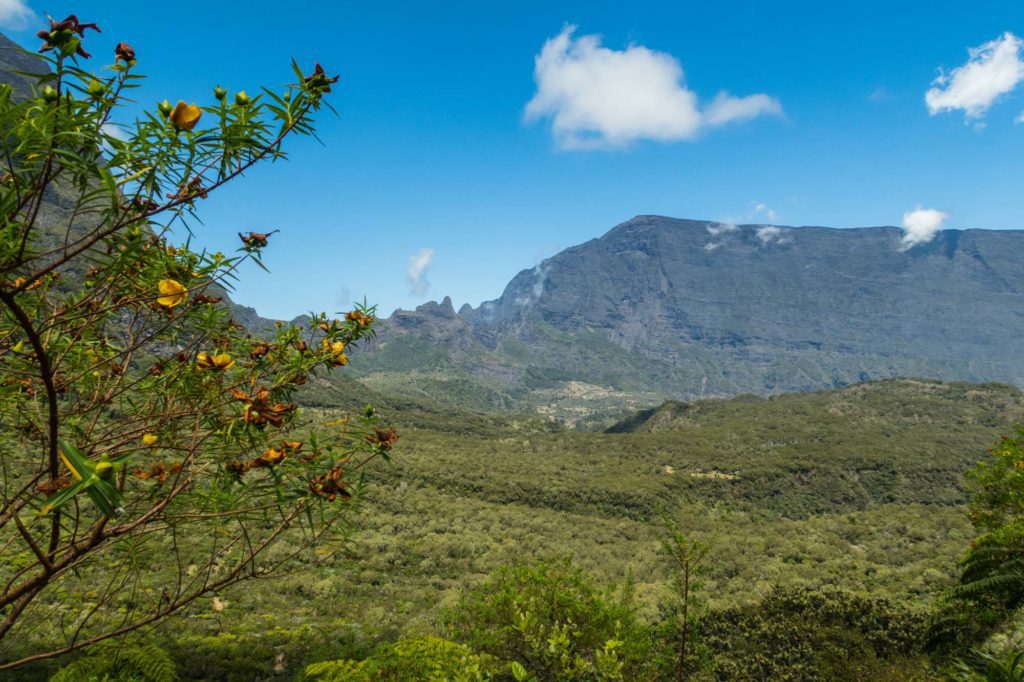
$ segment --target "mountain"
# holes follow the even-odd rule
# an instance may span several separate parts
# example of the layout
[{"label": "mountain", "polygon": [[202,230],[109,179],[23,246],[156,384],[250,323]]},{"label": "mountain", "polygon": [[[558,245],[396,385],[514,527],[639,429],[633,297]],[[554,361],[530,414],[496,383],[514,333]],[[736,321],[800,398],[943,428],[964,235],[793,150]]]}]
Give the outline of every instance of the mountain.
[{"label": "mountain", "polygon": [[353,359],[353,371],[371,385],[472,406],[528,406],[567,418],[583,420],[601,404],[652,404],[658,399],[809,391],[878,378],[908,376],[1024,384],[1024,231],[942,230],[928,243],[905,249],[896,226],[843,229],[724,224],[645,215],[620,224],[601,237],[570,248],[515,276],[498,299],[454,312],[450,299],[395,314],[385,322],[378,341]]},{"label": "mountain", "polygon": [[26,98],[31,94],[31,90],[34,84],[34,79],[21,74],[45,74],[48,68],[43,60],[25,51],[18,45],[2,34],[0,34],[0,83],[11,85],[17,98]]}]

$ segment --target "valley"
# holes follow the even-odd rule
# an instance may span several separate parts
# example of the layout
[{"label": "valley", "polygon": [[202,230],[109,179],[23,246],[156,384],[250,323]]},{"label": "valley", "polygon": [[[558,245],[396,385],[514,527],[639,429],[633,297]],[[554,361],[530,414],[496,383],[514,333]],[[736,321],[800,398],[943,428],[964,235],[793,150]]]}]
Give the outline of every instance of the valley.
[{"label": "valley", "polygon": [[[669,510],[692,536],[713,542],[702,593],[712,611],[754,603],[778,589],[838,589],[927,611],[956,580],[959,560],[974,534],[966,514],[963,473],[983,457],[987,448],[1024,416],[1024,394],[1010,386],[891,380],[816,393],[672,403],[640,413],[602,434],[569,430],[535,417],[489,416],[396,404],[389,416],[403,433],[392,462],[375,469],[344,553],[313,573],[257,585],[230,595],[225,613],[214,613],[203,603],[167,629],[167,643],[206,676],[259,669],[280,652],[291,662],[357,656],[393,639],[445,632],[442,616],[464,593],[503,565],[568,556],[607,588],[632,581],[643,619],[656,621],[660,605],[671,599],[670,574],[656,535],[657,511]],[[234,642],[258,642],[260,657],[234,650]],[[326,420],[334,411],[311,407]],[[264,615],[234,619],[239,612]]]}]

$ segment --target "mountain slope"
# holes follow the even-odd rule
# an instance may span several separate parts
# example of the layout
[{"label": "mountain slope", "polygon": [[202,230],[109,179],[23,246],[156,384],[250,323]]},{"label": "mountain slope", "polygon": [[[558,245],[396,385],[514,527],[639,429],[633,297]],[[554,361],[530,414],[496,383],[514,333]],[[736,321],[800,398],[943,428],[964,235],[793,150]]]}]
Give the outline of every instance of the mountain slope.
[{"label": "mountain slope", "polygon": [[464,403],[528,404],[557,410],[569,384],[616,390],[640,398],[804,391],[884,377],[923,376],[952,380],[1024,382],[1024,249],[1024,231],[941,231],[932,242],[904,250],[896,227],[846,229],[739,226],[640,215],[596,239],[568,249],[515,277],[499,299],[454,313],[450,301],[395,313],[372,352],[357,358],[353,367],[369,382],[460,402],[452,387],[465,382]]}]

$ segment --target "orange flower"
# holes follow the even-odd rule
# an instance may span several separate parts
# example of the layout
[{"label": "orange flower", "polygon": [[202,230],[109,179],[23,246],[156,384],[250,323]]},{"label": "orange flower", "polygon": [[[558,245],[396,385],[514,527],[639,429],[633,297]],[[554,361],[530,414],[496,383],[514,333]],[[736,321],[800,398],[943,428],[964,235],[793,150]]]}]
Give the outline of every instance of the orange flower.
[{"label": "orange flower", "polygon": [[354,322],[359,329],[367,328],[374,322],[374,316],[364,314],[360,311],[356,310],[346,313],[346,320]]},{"label": "orange flower", "polygon": [[169,309],[174,307],[185,301],[187,297],[187,291],[185,287],[175,280],[169,279],[163,279],[158,282],[158,288],[160,295],[156,300],[159,305]]},{"label": "orange flower", "polygon": [[183,100],[179,100],[169,116],[171,123],[179,130],[191,131],[196,126],[202,114],[201,109],[194,104],[186,104]]},{"label": "orange flower", "polygon": [[134,469],[132,473],[137,478],[141,480],[147,480],[152,479],[161,483],[165,482],[169,474],[176,474],[181,470],[181,465],[175,465],[169,468],[163,463],[156,463],[147,470],[140,468]]},{"label": "orange flower", "polygon": [[[26,278],[22,277],[17,277],[12,284],[16,288],[22,288],[27,282]],[[36,279],[23,290],[28,291],[34,289],[42,285],[42,280]]]},{"label": "orange flower", "polygon": [[249,464],[249,469],[257,468],[272,467],[284,460],[286,456],[284,452],[273,448],[268,448],[261,456],[252,460]]},{"label": "orange flower", "polygon": [[271,345],[266,343],[261,342],[256,344],[255,344],[250,352],[250,358],[257,360],[266,356],[271,350]]}]

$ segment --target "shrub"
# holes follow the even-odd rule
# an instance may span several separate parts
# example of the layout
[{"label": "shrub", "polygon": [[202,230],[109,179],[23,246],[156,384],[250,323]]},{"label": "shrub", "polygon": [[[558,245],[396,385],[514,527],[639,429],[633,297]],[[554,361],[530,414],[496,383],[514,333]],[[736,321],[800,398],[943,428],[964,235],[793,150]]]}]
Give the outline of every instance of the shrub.
[{"label": "shrub", "polygon": [[918,658],[926,615],[883,598],[869,598],[834,589],[812,590],[776,589],[755,605],[710,612],[701,624],[704,643],[713,654],[712,666],[715,678],[726,680],[775,680],[826,681],[880,679],[914,679],[925,668]]},{"label": "shrub", "polygon": [[625,585],[618,596],[602,592],[582,570],[573,566],[569,558],[503,567],[480,585],[463,596],[457,606],[447,614],[446,620],[455,640],[462,642],[474,651],[485,653],[508,664],[518,664],[522,679],[532,676],[542,680],[595,679],[622,679],[637,676],[645,663],[646,633],[636,617],[631,586]]},{"label": "shrub", "polygon": [[423,636],[400,640],[382,647],[370,657],[362,661],[343,660],[322,662],[309,665],[305,671],[306,679],[319,682],[376,682],[380,681],[437,682],[476,682],[491,678],[485,673],[486,663],[483,657],[473,653],[465,646],[433,636]]},{"label": "shrub", "polygon": [[0,671],[73,651],[159,621],[196,601],[238,583],[330,559],[340,546],[331,536],[348,513],[361,466],[374,457],[387,457],[397,434],[380,426],[374,413],[317,429],[303,422],[292,397],[311,375],[345,365],[347,347],[372,333],[373,310],[359,307],[338,321],[316,313],[305,326],[279,325],[269,338],[257,338],[233,321],[221,297],[244,261],[259,263],[273,233],[242,232],[236,255],[196,251],[173,237],[190,227],[202,201],[260,161],[283,159],[285,139],[313,133],[312,120],[334,82],[319,65],[306,75],[293,63],[297,80],[281,92],[264,88],[257,97],[214,87],[208,105],[163,102],[116,136],[108,124],[138,80],[136,52],[124,42],[116,46],[114,64],[97,73],[82,68],[94,26],[71,16],[41,32],[47,69],[36,76],[27,98],[0,84],[0,136],[6,148],[0,163],[0,463],[5,481],[0,516]]}]

